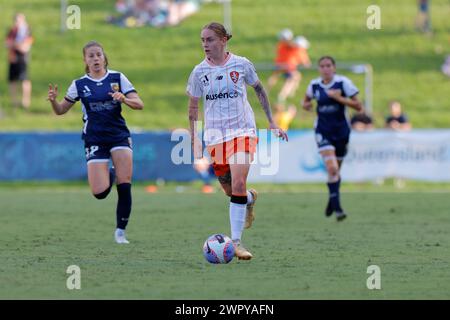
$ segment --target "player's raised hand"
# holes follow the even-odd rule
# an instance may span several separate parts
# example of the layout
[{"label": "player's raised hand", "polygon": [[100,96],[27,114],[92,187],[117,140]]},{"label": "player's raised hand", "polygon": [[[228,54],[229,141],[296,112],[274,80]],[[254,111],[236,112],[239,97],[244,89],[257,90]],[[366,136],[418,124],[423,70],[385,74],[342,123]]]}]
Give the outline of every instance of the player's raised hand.
[{"label": "player's raised hand", "polygon": [[49,84],[48,95],[48,96],[47,100],[51,101],[51,102],[56,100],[58,93],[58,85],[56,84],[55,83],[54,88],[52,84]]},{"label": "player's raised hand", "polygon": [[269,127],[272,132],[278,137],[279,137],[283,140],[289,141],[288,140],[288,136],[286,132],[280,128],[274,123],[270,123],[270,127]]},{"label": "player's raised hand", "polygon": [[114,91],[116,92],[109,92],[108,94],[114,98],[112,99],[119,101],[123,103],[125,99],[125,95],[118,91]]}]

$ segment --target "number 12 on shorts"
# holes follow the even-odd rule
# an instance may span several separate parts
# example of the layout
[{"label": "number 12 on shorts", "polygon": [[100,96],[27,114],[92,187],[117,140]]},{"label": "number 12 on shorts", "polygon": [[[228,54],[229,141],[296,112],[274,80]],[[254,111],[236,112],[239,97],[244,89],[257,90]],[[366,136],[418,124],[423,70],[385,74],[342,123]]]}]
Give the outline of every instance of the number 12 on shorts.
[{"label": "number 12 on shorts", "polygon": [[99,147],[94,145],[89,148],[90,147],[86,148],[85,147],[86,157],[88,159],[92,157],[95,156],[95,152],[99,149]]}]

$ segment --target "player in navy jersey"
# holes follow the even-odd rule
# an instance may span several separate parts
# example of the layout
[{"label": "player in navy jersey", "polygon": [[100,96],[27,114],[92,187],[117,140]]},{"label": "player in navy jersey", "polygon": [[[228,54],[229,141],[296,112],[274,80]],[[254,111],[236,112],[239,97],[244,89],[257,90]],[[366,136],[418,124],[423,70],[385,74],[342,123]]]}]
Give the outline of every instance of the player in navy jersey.
[{"label": "player in navy jersey", "polygon": [[358,90],[351,81],[346,77],[336,74],[336,67],[335,60],[329,56],[324,56],[319,59],[319,67],[320,77],[311,81],[308,87],[303,103],[303,108],[308,111],[312,109],[312,101],[314,98],[317,102],[316,112],[318,116],[315,125],[315,135],[319,151],[325,163],[328,175],[328,180],[329,198],[325,213],[327,217],[331,216],[334,211],[339,222],[346,218],[346,214],[342,208],[340,202],[340,169],[347,150],[351,128],[346,113],[346,105],[358,111],[362,110],[362,103],[357,99]]},{"label": "player in navy jersey", "polygon": [[[48,99],[57,115],[65,114],[80,99],[82,106],[84,126],[82,136],[85,146],[89,185],[94,196],[98,199],[103,199],[107,197],[115,180],[117,185],[118,199],[116,214],[116,228],[114,236],[116,243],[129,243],[125,235],[125,230],[130,216],[132,200],[131,193],[132,161],[132,145],[129,131],[121,114],[121,105],[125,104],[134,110],[142,110],[144,105],[133,86],[122,73],[107,69],[108,60],[101,45],[97,42],[91,41],[83,47],[83,52],[86,75],[72,82],[64,98],[60,103],[56,100],[58,93],[58,86],[49,84]],[[113,163],[113,168],[109,169],[110,157]]]}]

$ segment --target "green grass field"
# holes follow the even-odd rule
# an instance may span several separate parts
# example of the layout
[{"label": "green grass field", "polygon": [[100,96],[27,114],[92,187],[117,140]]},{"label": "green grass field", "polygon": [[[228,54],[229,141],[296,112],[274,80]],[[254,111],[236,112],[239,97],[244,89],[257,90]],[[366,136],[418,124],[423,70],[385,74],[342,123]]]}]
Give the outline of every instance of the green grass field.
[{"label": "green grass field", "polygon": [[[281,2],[269,0],[233,0],[233,37],[229,46],[230,50],[251,59],[255,64],[270,62],[274,59],[277,32],[289,26],[296,34],[304,34],[311,42],[310,57],[315,61],[324,54],[331,54],[340,62],[364,62],[372,64],[374,72],[374,113],[377,127],[382,127],[388,102],[393,99],[400,100],[415,127],[448,127],[449,80],[441,74],[440,67],[450,50],[448,15],[450,10],[447,0],[433,0],[431,4],[431,16],[434,33],[430,38],[415,31],[416,1],[404,0],[349,0],[344,2],[335,0],[285,0]],[[56,118],[46,100],[49,82],[60,84],[60,99],[73,79],[82,75],[84,68],[81,52],[83,45],[93,38],[103,43],[113,69],[123,71],[135,85],[146,105],[144,112],[124,111],[129,126],[138,129],[161,129],[187,127],[187,102],[185,91],[188,76],[195,64],[199,63],[203,56],[200,45],[199,34],[201,27],[211,20],[223,21],[222,5],[215,3],[205,4],[199,12],[175,28],[159,29],[152,28],[124,29],[106,24],[105,17],[113,12],[113,2],[83,0],[67,2],[81,7],[81,29],[60,33],[59,0],[0,0],[0,10],[4,19],[0,19],[0,30],[5,30],[10,25],[14,11],[22,11],[27,15],[36,39],[32,52],[31,77],[34,85],[32,108],[28,114],[22,111],[12,112],[5,82],[0,81],[0,96],[4,117],[0,121],[0,130],[24,130],[37,129],[60,130],[81,130],[81,109],[79,104],[64,117]],[[367,7],[374,4],[381,7],[381,30],[367,30]],[[296,96],[289,101],[298,104],[310,79],[318,76],[316,70],[307,70]],[[293,128],[311,128],[314,116],[301,112],[292,125]],[[251,102],[255,109],[258,126],[266,127],[264,114],[251,93]],[[6,76],[6,50],[0,50],[0,72]],[[356,84],[363,91],[363,75],[350,75]],[[260,77],[265,82],[270,72],[260,70]],[[279,86],[269,94],[275,100]]]},{"label": "green grass field", "polygon": [[[199,192],[199,184],[184,185],[184,192],[179,193],[174,183],[167,185],[157,194],[146,193],[144,184],[135,184],[133,213],[128,230],[131,245],[119,246],[113,242],[116,194],[103,201],[94,200],[86,183],[0,182],[0,299],[450,299],[450,234],[449,199],[450,184],[432,184],[408,182],[404,189],[395,189],[389,180],[387,185],[343,184],[343,205],[351,216],[342,223],[325,218],[323,212],[327,196],[325,185],[257,185],[261,193],[256,209],[257,217],[253,228],[244,233],[244,243],[256,257],[251,262],[233,261],[227,265],[210,265],[202,257],[202,244],[213,233],[229,234],[228,201],[222,194],[204,195]],[[415,31],[416,1],[404,0],[301,0],[233,0],[233,38],[230,43],[230,51],[249,58],[256,64],[271,62],[274,56],[277,32],[286,27],[307,37],[311,43],[310,55],[313,61],[326,54],[331,54],[340,62],[363,62],[372,64],[374,72],[374,114],[377,127],[382,127],[389,100],[400,99],[415,128],[446,128],[449,122],[450,81],[441,74],[440,67],[450,50],[449,23],[450,7],[447,0],[432,0],[431,15],[434,33],[428,37]],[[200,27],[213,20],[222,21],[222,5],[215,3],[203,5],[201,11],[175,28],[156,28],[122,29],[105,23],[105,17],[113,12],[113,1],[67,1],[81,7],[81,29],[60,33],[59,0],[0,0],[0,29],[3,33],[11,23],[14,12],[21,11],[27,15],[35,37],[30,73],[34,85],[31,111],[11,110],[6,81],[0,81],[0,131],[43,130],[81,130],[81,104],[62,117],[54,116],[46,99],[48,82],[58,83],[63,96],[72,79],[82,76],[84,67],[80,50],[87,41],[95,39],[103,44],[113,69],[123,71],[137,88],[146,105],[142,113],[125,109],[124,114],[130,128],[148,130],[187,127],[186,81],[193,67],[203,58],[199,38]],[[367,30],[367,6],[378,4],[382,11],[382,30]],[[366,289],[367,269],[371,264],[381,267],[381,290]],[[81,269],[81,290],[68,290],[66,268],[77,264]],[[316,70],[306,70],[300,88],[290,102],[298,104],[310,79],[317,77]],[[315,115],[300,112],[291,128],[311,128]],[[266,120],[254,94],[249,93],[258,126],[266,128]],[[6,77],[6,50],[0,50],[0,76]],[[352,78],[356,85],[363,91],[363,76],[344,73]],[[260,69],[259,76],[265,82],[271,73]],[[273,90],[270,95],[273,102],[278,90]]]},{"label": "green grass field", "polygon": [[[400,191],[388,186],[383,188],[367,185],[344,185],[343,202],[350,215],[342,224],[324,217],[323,211],[326,194],[322,185],[286,186],[261,185],[257,187],[261,192],[256,208],[257,218],[252,228],[244,233],[244,241],[254,255],[254,260],[247,262],[233,260],[229,265],[210,265],[202,257],[202,244],[208,235],[219,232],[229,234],[228,201],[221,193],[206,195],[199,193],[197,185],[187,186],[184,193],[174,193],[175,185],[166,186],[157,194],[145,193],[143,184],[134,186],[134,204],[132,218],[128,229],[130,245],[118,245],[113,242],[115,193],[104,201],[94,200],[85,184],[65,185],[47,183],[42,185],[1,184],[0,189],[1,216],[0,249],[0,299],[450,299],[449,267],[450,227],[448,186],[412,184]],[[378,265],[381,270],[381,290],[366,289],[368,265]],[[81,290],[67,290],[68,265],[78,265],[81,269]]]}]

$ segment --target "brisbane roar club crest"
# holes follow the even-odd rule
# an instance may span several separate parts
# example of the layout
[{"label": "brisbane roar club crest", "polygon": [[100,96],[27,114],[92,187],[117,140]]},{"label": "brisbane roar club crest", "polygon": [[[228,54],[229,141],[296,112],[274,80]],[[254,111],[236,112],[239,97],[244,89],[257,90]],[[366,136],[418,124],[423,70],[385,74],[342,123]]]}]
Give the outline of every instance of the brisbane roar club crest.
[{"label": "brisbane roar club crest", "polygon": [[111,84],[111,88],[114,92],[118,92],[119,90],[119,84],[117,83],[111,83],[110,86]]},{"label": "brisbane roar club crest", "polygon": [[239,78],[239,73],[237,71],[233,71],[231,72],[230,73],[230,77],[232,81],[236,84],[238,82]]}]

